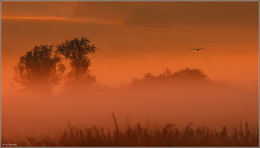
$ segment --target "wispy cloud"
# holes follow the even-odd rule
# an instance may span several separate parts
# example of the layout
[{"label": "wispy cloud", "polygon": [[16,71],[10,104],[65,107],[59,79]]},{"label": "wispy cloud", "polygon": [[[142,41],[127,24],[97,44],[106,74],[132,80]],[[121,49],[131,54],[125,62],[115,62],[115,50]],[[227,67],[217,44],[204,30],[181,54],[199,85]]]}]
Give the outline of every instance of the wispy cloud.
[{"label": "wispy cloud", "polygon": [[61,21],[78,23],[95,24],[99,24],[116,25],[122,25],[123,23],[124,22],[117,21],[113,21],[101,19],[91,17],[85,18],[77,18],[63,17],[45,16],[4,16],[3,15],[2,20],[33,20],[38,21],[36,20],[49,21]]},{"label": "wispy cloud", "polygon": [[101,24],[116,25],[123,25],[123,22],[119,21],[113,21],[109,20],[101,19],[90,17],[86,18],[71,18],[71,21],[81,23],[96,24]]},{"label": "wispy cloud", "polygon": [[64,17],[60,17],[46,16],[42,17],[36,16],[7,16],[5,17],[6,16],[2,17],[2,20],[68,20],[71,18]]}]

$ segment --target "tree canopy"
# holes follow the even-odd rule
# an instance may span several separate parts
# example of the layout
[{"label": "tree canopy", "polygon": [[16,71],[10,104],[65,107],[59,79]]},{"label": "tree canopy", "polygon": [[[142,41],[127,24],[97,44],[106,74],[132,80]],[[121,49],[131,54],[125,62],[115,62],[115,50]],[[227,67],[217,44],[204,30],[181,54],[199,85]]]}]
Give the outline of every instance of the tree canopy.
[{"label": "tree canopy", "polygon": [[75,82],[86,81],[84,80],[91,81],[95,81],[95,77],[90,75],[89,71],[89,67],[91,64],[89,57],[88,59],[88,54],[93,53],[96,51],[96,47],[93,43],[92,45],[89,40],[83,37],[81,38],[75,38],[71,40],[68,40],[57,46],[57,52],[64,56],[64,57],[70,61],[70,65],[71,71],[70,71],[68,76],[69,76],[70,81]]},{"label": "tree canopy", "polygon": [[51,45],[38,45],[40,46],[36,46],[30,51],[28,51],[25,55],[20,57],[19,61],[15,67],[15,80],[19,83],[21,87],[25,88],[29,88],[35,90],[50,91],[55,85],[59,83],[65,70],[65,66],[61,63],[60,58],[57,54],[53,54],[53,46]]}]

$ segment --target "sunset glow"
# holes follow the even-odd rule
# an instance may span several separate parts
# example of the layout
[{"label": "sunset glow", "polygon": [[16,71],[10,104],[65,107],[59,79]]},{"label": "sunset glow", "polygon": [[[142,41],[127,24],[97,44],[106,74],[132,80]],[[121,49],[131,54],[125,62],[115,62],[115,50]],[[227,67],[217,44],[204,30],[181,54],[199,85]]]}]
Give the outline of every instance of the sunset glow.
[{"label": "sunset glow", "polygon": [[[191,122],[194,129],[201,126],[219,131],[224,130],[223,126],[228,127],[228,132],[232,132],[234,128],[238,129],[242,123],[248,124],[249,129],[253,131],[257,129],[258,137],[258,117],[259,45],[258,2],[1,2],[2,10],[2,97],[2,141],[12,143],[18,143],[16,137],[22,139],[20,145],[29,146],[40,146],[29,141],[22,143],[24,137],[47,135],[55,139],[70,125],[81,128],[96,126],[115,133],[127,131],[128,127],[141,124],[143,128],[153,131],[160,125],[169,125],[169,130],[176,128],[182,129]],[[125,143],[126,138],[120,142],[108,143],[113,146],[160,146],[165,143]],[[102,142],[92,145],[85,141],[83,145],[72,143],[56,143],[56,146],[67,146],[71,144],[78,146],[103,146],[107,144]],[[206,143],[207,146],[241,146],[236,143]],[[242,146],[252,146],[259,141],[254,139]],[[187,146],[181,142],[179,146]]]}]

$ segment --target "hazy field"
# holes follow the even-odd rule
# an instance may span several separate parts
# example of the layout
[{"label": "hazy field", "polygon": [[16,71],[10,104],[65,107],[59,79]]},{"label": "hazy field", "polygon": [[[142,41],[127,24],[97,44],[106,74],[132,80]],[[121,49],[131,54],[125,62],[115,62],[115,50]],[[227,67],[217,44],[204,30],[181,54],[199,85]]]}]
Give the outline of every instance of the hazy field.
[{"label": "hazy field", "polygon": [[[217,145],[256,145],[258,142],[258,110],[257,91],[251,91],[238,87],[210,80],[203,76],[196,74],[189,79],[186,78],[188,72],[183,71],[174,75],[165,73],[159,76],[152,76],[148,74],[143,78],[132,81],[132,83],[123,85],[119,88],[112,88],[104,87],[95,84],[90,86],[67,86],[52,94],[18,92],[6,95],[3,100],[2,129],[3,142],[13,141],[19,145],[31,145],[35,146],[42,145],[72,146],[77,145],[93,146],[104,145],[111,146],[115,145],[126,146],[131,145],[146,146],[151,145],[155,146],[186,145],[206,145],[210,146]],[[111,115],[114,112],[118,124],[115,131],[115,123]]]}]

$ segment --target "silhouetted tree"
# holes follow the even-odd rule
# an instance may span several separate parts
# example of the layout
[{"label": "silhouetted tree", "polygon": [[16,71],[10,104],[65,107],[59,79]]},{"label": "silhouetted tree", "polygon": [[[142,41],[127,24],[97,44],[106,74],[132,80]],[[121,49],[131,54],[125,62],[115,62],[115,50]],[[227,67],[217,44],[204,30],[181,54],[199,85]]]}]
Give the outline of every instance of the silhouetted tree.
[{"label": "silhouetted tree", "polygon": [[71,71],[69,73],[69,79],[73,82],[91,81],[91,82],[95,81],[95,77],[90,75],[89,68],[89,67],[91,63],[89,57],[88,59],[88,54],[90,53],[94,53],[96,50],[96,46],[92,44],[89,43],[91,42],[87,39],[83,37],[81,39],[77,38],[75,38],[69,41],[68,40],[57,46],[57,49],[58,53],[62,54],[65,58],[69,60],[70,62]]},{"label": "silhouetted tree", "polygon": [[22,86],[20,87],[29,88],[34,90],[47,91],[51,91],[51,90],[54,86],[60,82],[62,75],[65,70],[65,66],[60,62],[60,58],[57,54],[53,55],[53,46],[43,45],[39,45],[41,46],[35,46],[32,50],[27,52],[24,56],[21,56],[19,61],[15,67],[15,80]]}]

